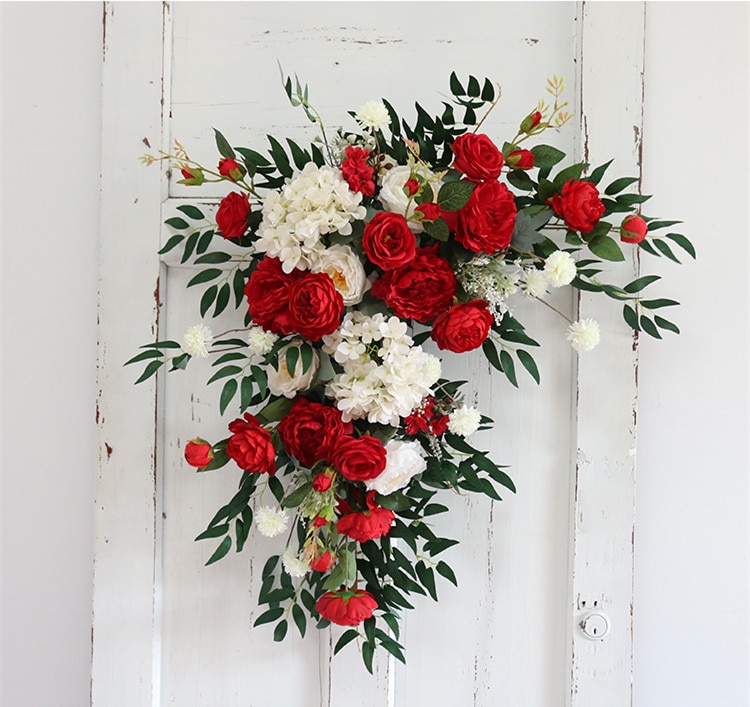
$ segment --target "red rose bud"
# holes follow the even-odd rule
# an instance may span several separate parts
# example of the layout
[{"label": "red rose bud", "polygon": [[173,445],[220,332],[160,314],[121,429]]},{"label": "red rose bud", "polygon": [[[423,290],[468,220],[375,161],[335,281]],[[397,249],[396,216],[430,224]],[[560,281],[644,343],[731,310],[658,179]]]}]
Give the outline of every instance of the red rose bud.
[{"label": "red rose bud", "polygon": [[240,180],[244,175],[244,170],[233,158],[224,158],[219,162],[218,169],[221,175],[235,182]]},{"label": "red rose bud", "polygon": [[512,151],[507,157],[506,162],[510,168],[517,169],[527,170],[534,168],[534,156],[532,152],[528,150],[523,149],[519,150]]},{"label": "red rose bud", "polygon": [[418,192],[420,188],[420,183],[414,178],[407,180],[403,187],[405,192],[409,196],[414,196]]},{"label": "red rose bud", "polygon": [[336,555],[327,550],[320,552],[321,548],[317,548],[310,562],[310,568],[318,572],[326,572],[333,568],[337,561]]},{"label": "red rose bud", "polygon": [[432,222],[438,219],[442,212],[441,206],[434,202],[426,202],[417,206],[415,210],[422,214],[422,220]]},{"label": "red rose bud", "polygon": [[321,515],[316,515],[313,521],[313,525],[315,528],[319,528],[327,525],[329,523],[328,522],[325,518],[320,516]]},{"label": "red rose bud", "polygon": [[185,458],[188,464],[197,468],[202,468],[208,465],[214,456],[212,445],[200,438],[195,438],[187,443],[184,453]]},{"label": "red rose bud", "polygon": [[319,493],[323,493],[329,490],[332,484],[335,473],[331,470],[327,470],[313,478],[312,485],[313,489]]},{"label": "red rose bud", "polygon": [[327,591],[317,601],[315,607],[322,617],[335,624],[349,626],[354,626],[371,617],[378,605],[375,599],[369,592],[362,590],[349,590],[341,592]]},{"label": "red rose bud", "polygon": [[536,110],[529,114],[521,123],[520,127],[520,131],[528,134],[535,128],[539,125],[542,119],[542,115],[540,111]]},{"label": "red rose bud", "polygon": [[181,173],[184,179],[177,182],[192,186],[200,185],[206,180],[201,169],[184,166],[181,169]]},{"label": "red rose bud", "polygon": [[641,216],[631,215],[624,219],[620,227],[620,238],[623,242],[636,244],[642,241],[646,237],[648,230],[647,224]]}]

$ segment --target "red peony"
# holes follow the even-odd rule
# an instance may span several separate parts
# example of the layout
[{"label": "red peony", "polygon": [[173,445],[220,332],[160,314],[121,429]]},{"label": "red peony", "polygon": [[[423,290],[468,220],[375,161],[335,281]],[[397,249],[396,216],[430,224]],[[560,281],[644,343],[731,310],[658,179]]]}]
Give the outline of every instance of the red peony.
[{"label": "red peony", "polygon": [[278,431],[286,451],[297,458],[303,466],[310,468],[319,460],[330,462],[333,446],[337,439],[343,435],[350,435],[353,430],[352,422],[342,422],[341,413],[338,409],[300,397],[294,403],[288,414],[282,418],[278,426]]},{"label": "red peony", "polygon": [[493,254],[509,246],[514,228],[517,211],[513,195],[504,184],[495,181],[478,184],[464,207],[458,211],[456,227],[456,240],[470,251]]},{"label": "red peony", "polygon": [[354,626],[371,617],[378,605],[374,597],[368,592],[364,590],[348,590],[341,592],[327,591],[317,601],[315,607],[323,618],[338,625],[349,626]]},{"label": "red peony", "polygon": [[500,176],[503,165],[503,155],[487,135],[482,134],[466,133],[457,137],[454,142],[452,148],[455,158],[453,164],[454,169],[465,174],[469,180],[478,182],[488,180],[495,180]]},{"label": "red peony", "polygon": [[403,215],[396,213],[382,211],[376,213],[372,220],[366,224],[362,240],[362,245],[368,260],[384,270],[390,270],[410,262],[414,258],[416,251],[416,237],[410,229]]},{"label": "red peony", "polygon": [[534,168],[534,155],[531,151],[524,149],[520,149],[512,152],[508,155],[506,161],[509,167],[516,169],[528,170]]},{"label": "red peony", "polygon": [[620,229],[620,238],[623,242],[636,244],[644,240],[648,232],[648,226],[646,222],[642,217],[634,215],[630,215],[623,220]]},{"label": "red peony", "polygon": [[367,435],[362,437],[342,436],[335,441],[332,453],[331,462],[344,477],[351,481],[365,481],[375,478],[385,469],[386,461],[386,451],[381,441],[374,437]]},{"label": "red peony", "polygon": [[330,276],[326,272],[315,273],[307,272],[299,279],[294,282],[289,289],[289,321],[292,331],[311,341],[316,341],[331,333],[338,327],[345,308],[342,296],[335,286]]},{"label": "red peony", "polygon": [[246,471],[256,473],[268,473],[274,476],[276,469],[275,450],[271,440],[271,434],[261,426],[257,419],[249,413],[245,413],[244,419],[236,419],[228,426],[232,436],[228,439],[226,451],[229,457],[235,461],[240,468]]},{"label": "red peony", "polygon": [[606,210],[600,198],[598,188],[593,183],[571,179],[565,183],[559,195],[552,196],[548,201],[557,215],[562,218],[569,229],[585,234],[592,230]]},{"label": "red peony", "polygon": [[342,175],[353,192],[361,193],[367,196],[373,196],[375,191],[375,184],[373,180],[374,169],[369,165],[367,161],[370,155],[370,151],[364,148],[350,146],[345,149],[345,158],[342,162],[341,167]]},{"label": "red peony", "polygon": [[367,502],[368,510],[359,512],[348,512],[340,518],[336,525],[338,532],[360,543],[381,537],[388,533],[395,518],[394,513],[387,509],[379,507],[374,500],[375,490],[367,493]]},{"label": "red peony", "polygon": [[244,171],[242,167],[232,158],[223,158],[218,165],[218,170],[221,175],[233,181],[238,181],[243,177]]},{"label": "red peony", "polygon": [[440,349],[461,353],[478,348],[487,337],[494,319],[485,300],[477,299],[469,302],[456,304],[437,318],[433,324],[431,337],[437,344]]},{"label": "red peony", "polygon": [[195,438],[187,443],[184,452],[185,459],[189,465],[199,468],[205,467],[214,457],[212,446],[207,441],[200,438]]},{"label": "red peony", "polygon": [[398,317],[426,322],[432,319],[450,306],[454,297],[456,286],[455,274],[447,260],[437,255],[438,245],[417,249],[415,258],[408,264],[387,272],[372,284],[371,292],[374,296],[384,300]]},{"label": "red peony", "polygon": [[288,311],[289,293],[291,285],[305,275],[304,271],[295,269],[290,273],[284,273],[279,258],[265,257],[258,265],[246,284],[244,292],[248,302],[249,312],[254,323],[266,330],[278,334],[287,334],[293,331]]},{"label": "red peony", "polygon": [[216,219],[219,231],[222,236],[227,239],[240,239],[247,229],[247,217],[250,212],[250,208],[248,195],[232,192],[222,199],[216,215]]}]

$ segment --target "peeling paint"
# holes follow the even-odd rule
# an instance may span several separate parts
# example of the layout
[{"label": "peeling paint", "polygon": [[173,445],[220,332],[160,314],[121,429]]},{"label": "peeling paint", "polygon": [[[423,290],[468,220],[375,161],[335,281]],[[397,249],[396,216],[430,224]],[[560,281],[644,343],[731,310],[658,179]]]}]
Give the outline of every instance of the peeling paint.
[{"label": "peeling paint", "polygon": [[105,442],[105,447],[108,460],[112,455],[113,449],[109,444]]}]

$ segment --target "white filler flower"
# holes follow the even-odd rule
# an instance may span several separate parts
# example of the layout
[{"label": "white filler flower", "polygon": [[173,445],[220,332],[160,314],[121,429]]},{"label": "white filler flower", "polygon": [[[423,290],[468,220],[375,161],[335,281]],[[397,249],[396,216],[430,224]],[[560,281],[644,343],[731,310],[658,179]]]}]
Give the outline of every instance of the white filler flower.
[{"label": "white filler flower", "polygon": [[375,100],[367,103],[360,107],[355,115],[356,120],[362,127],[369,128],[373,130],[381,130],[387,127],[390,123],[389,115],[386,106],[380,101]]},{"label": "white filler flower", "polygon": [[576,275],[576,265],[574,260],[571,255],[565,252],[559,250],[554,252],[547,258],[543,272],[550,285],[554,287],[561,287],[570,284]]},{"label": "white filler flower", "polygon": [[573,348],[577,351],[590,351],[600,342],[600,329],[598,323],[594,320],[590,318],[586,318],[573,323],[568,327],[567,338]]},{"label": "white filler flower", "polygon": [[289,520],[287,512],[283,509],[263,506],[257,510],[255,516],[255,524],[259,531],[263,536],[271,538],[280,535],[287,529]]},{"label": "white filler flower", "polygon": [[309,569],[309,564],[298,557],[290,551],[286,551],[282,557],[282,563],[285,571],[293,578],[301,578],[305,576]]},{"label": "white filler flower", "polygon": [[249,329],[247,339],[249,348],[252,354],[260,356],[264,356],[272,350],[273,346],[279,337],[275,334],[264,330],[258,326],[253,326]]},{"label": "white filler flower", "polygon": [[207,357],[208,353],[207,346],[211,343],[213,336],[211,329],[204,325],[194,325],[187,330],[183,338],[182,347],[183,351],[194,357]]},{"label": "white filler flower", "polygon": [[481,419],[480,411],[475,408],[463,405],[450,413],[449,417],[448,428],[451,433],[464,437],[467,437],[477,431],[479,427]]},{"label": "white filler flower", "polygon": [[525,295],[534,298],[542,298],[547,294],[548,288],[547,280],[543,272],[534,268],[524,270],[522,281],[522,289]]},{"label": "white filler flower", "polygon": [[420,452],[421,444],[412,441],[408,442],[396,440],[391,440],[386,445],[386,466],[383,472],[373,479],[364,482],[368,490],[374,490],[383,495],[387,495],[405,487],[415,475],[422,473],[426,468],[426,463]]}]

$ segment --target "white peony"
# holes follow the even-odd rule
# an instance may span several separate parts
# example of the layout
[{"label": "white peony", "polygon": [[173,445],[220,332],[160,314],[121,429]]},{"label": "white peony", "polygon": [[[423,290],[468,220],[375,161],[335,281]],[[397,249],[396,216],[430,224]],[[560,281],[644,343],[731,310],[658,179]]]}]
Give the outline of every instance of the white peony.
[{"label": "white peony", "polygon": [[255,516],[255,524],[259,531],[263,536],[271,538],[280,535],[287,529],[289,520],[286,510],[280,508],[276,509],[271,507],[264,507],[257,509]]},{"label": "white peony", "polygon": [[570,254],[559,250],[553,252],[546,260],[543,272],[549,284],[554,287],[561,287],[570,284],[576,275],[576,265],[574,260]]},{"label": "white peony", "polygon": [[571,346],[577,351],[590,351],[600,342],[600,329],[598,323],[589,317],[572,323],[568,328],[567,335],[567,340],[571,342]]},{"label": "white peony", "polygon": [[266,331],[258,326],[254,326],[249,329],[247,339],[249,348],[252,354],[260,356],[265,356],[272,350],[273,346],[278,339],[278,335]]},{"label": "white peony", "polygon": [[269,365],[266,370],[268,379],[268,387],[273,395],[294,398],[297,392],[309,389],[314,381],[319,365],[319,354],[313,348],[313,355],[311,363],[307,371],[303,372],[303,364],[301,352],[298,357],[292,374],[288,371],[286,355],[291,348],[295,348],[299,351],[302,342],[295,341],[281,348],[278,353],[278,370]]},{"label": "white peony", "polygon": [[337,290],[341,293],[345,307],[359,304],[369,285],[366,274],[361,260],[348,245],[333,245],[320,253],[317,263],[312,268],[313,272],[325,272],[330,276]]},{"label": "white peony", "polygon": [[208,352],[207,347],[211,342],[213,337],[211,329],[204,325],[194,325],[187,330],[183,338],[182,347],[183,351],[194,357],[208,357]]},{"label": "white peony", "polygon": [[293,578],[301,578],[305,576],[309,569],[309,563],[308,563],[301,559],[290,551],[286,551],[282,557],[282,562],[284,570]]},{"label": "white peony", "polygon": [[386,444],[386,466],[383,472],[375,478],[364,482],[368,490],[374,490],[383,495],[387,495],[407,486],[412,478],[426,469],[426,463],[420,452],[421,444],[412,441],[408,442],[392,440]]},{"label": "white peony", "polygon": [[374,130],[381,130],[389,126],[390,122],[389,114],[385,105],[380,101],[370,101],[359,108],[355,114],[355,118],[362,127]]},{"label": "white peony", "polygon": [[465,437],[467,437],[477,431],[480,425],[481,419],[481,413],[475,408],[462,405],[449,414],[448,428],[451,433]]}]

